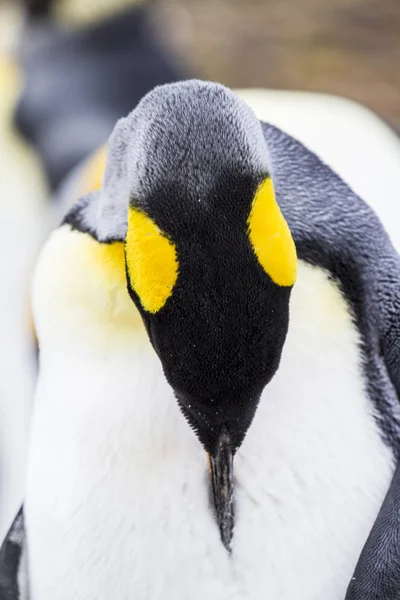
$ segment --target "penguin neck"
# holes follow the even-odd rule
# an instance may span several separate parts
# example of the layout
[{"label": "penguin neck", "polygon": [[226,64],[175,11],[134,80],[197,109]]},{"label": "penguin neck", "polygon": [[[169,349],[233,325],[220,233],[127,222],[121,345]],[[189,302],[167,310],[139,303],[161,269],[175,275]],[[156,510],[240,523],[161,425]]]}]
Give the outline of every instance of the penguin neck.
[{"label": "penguin neck", "polygon": [[172,390],[164,376],[161,363],[149,340],[142,320],[127,291],[123,242],[99,243],[88,233],[71,229],[70,225],[66,224],[53,233],[43,250],[36,270],[33,289],[33,308],[41,355],[41,373],[51,372],[51,377],[65,381],[66,377],[73,383],[67,372],[78,373],[75,389],[69,390],[70,400],[64,397],[63,402],[73,401],[74,394],[82,395],[79,389],[83,380],[90,393],[85,395],[85,411],[92,410],[107,419],[108,412],[114,415],[116,427],[132,421],[131,440],[141,444],[140,451],[143,457],[143,445],[154,448],[188,443],[196,454],[201,455],[206,470],[205,453],[180,411]]}]

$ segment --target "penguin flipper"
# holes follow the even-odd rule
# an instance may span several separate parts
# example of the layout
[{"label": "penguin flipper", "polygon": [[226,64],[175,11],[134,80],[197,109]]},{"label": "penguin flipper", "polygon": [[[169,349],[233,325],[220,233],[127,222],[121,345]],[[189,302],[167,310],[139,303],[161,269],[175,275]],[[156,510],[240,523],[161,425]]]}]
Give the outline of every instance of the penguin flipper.
[{"label": "penguin flipper", "polygon": [[[355,571],[348,588],[345,600],[400,600],[400,462],[397,450],[397,466],[389,489],[358,561]],[[398,292],[400,282],[398,277],[392,278],[386,272],[384,284],[379,286],[380,290],[378,295],[380,311],[381,333],[381,350],[389,376],[400,400],[400,296]]]},{"label": "penguin flipper", "polygon": [[24,520],[23,507],[21,507],[0,549],[0,600],[28,600],[26,562],[24,559],[26,548],[26,541]]},{"label": "penguin flipper", "polygon": [[396,470],[390,487],[357,564],[355,571],[348,588],[345,600],[400,600],[400,464]]}]

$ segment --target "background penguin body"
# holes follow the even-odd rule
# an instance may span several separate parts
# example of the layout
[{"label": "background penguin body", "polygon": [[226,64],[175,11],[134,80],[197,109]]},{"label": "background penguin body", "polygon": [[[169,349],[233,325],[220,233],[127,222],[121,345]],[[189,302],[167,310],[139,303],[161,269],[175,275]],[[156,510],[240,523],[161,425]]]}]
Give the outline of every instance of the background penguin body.
[{"label": "background penguin body", "polygon": [[[25,73],[25,85],[16,115],[16,123],[25,137],[35,148],[41,159],[53,193],[70,171],[108,138],[117,119],[128,113],[148,91],[157,85],[178,80],[186,76],[180,61],[162,41],[159,34],[151,24],[151,2],[143,2],[141,6],[135,6],[122,10],[118,5],[113,9],[108,6],[111,13],[119,8],[118,13],[77,29],[63,29],[59,25],[46,22],[27,31],[21,54],[21,58]],[[97,6],[87,13],[94,15],[99,12]]]},{"label": "background penguin body", "polygon": [[36,399],[26,510],[32,600],[123,597],[158,598],[163,589],[172,597],[211,598],[342,598],[364,544],[392,478],[399,438],[397,352],[399,259],[375,215],[326,165],[293,139],[266,123],[262,128],[270,157],[277,200],[294,236],[300,261],[298,281],[293,289],[289,330],[278,372],[265,389],[255,417],[236,459],[236,502],[237,518],[231,558],[222,545],[209,507],[205,453],[182,417],[138,314],[127,293],[123,249],[125,217],[109,212],[114,234],[107,235],[107,223],[96,223],[96,194],[79,202],[43,250],[36,274],[35,309],[41,347],[41,370]]},{"label": "background penguin body", "polygon": [[2,368],[0,391],[0,539],[4,538],[21,501],[30,424],[31,405],[35,384],[35,370],[33,329],[30,317],[29,298],[30,277],[39,244],[45,239],[43,234],[46,208],[45,198],[47,193],[45,181],[37,158],[12,125],[11,116],[21,85],[21,73],[12,58],[0,52],[0,163],[0,205],[1,209],[0,268],[0,279],[3,283],[0,316],[0,353]]}]

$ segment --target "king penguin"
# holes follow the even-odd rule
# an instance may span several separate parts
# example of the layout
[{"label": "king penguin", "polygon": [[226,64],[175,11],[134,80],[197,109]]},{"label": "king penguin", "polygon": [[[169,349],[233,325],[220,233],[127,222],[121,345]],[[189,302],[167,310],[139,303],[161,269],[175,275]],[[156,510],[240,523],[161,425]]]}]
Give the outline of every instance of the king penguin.
[{"label": "king penguin", "polygon": [[[268,123],[261,123],[243,101],[220,84],[192,80],[154,88],[129,116],[118,122],[108,142],[106,165],[101,189],[78,200],[44,246],[36,268],[33,289],[33,309],[40,350],[40,367],[32,427],[25,501],[0,555],[0,598],[43,600],[209,599],[214,600],[343,600],[350,580],[348,600],[389,600],[386,577],[396,589],[397,535],[384,536],[391,493],[396,493],[398,475],[394,477],[399,447],[399,356],[400,260],[375,213],[327,166],[298,142]],[[372,546],[376,561],[367,561]]]}]

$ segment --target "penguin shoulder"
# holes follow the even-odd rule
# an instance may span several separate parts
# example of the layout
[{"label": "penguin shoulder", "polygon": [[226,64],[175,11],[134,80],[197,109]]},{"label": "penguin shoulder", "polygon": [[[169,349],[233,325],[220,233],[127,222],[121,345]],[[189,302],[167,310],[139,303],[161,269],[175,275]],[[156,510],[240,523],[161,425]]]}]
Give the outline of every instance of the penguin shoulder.
[{"label": "penguin shoulder", "polygon": [[105,341],[112,334],[125,341],[144,332],[144,327],[138,312],[128,294],[126,282],[124,250],[124,242],[120,239],[101,241],[97,239],[95,232],[78,225],[77,216],[89,200],[85,199],[74,207],[61,226],[53,232],[43,248],[36,266],[33,283],[33,313],[40,343],[45,343],[48,336],[59,336],[64,339],[86,341],[92,344],[98,344],[101,340]]}]

